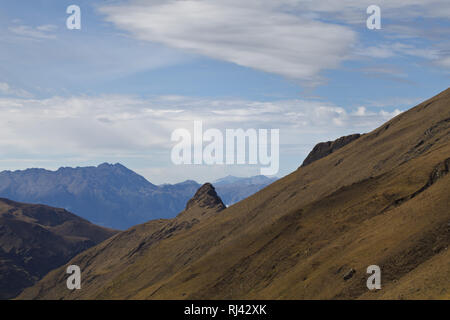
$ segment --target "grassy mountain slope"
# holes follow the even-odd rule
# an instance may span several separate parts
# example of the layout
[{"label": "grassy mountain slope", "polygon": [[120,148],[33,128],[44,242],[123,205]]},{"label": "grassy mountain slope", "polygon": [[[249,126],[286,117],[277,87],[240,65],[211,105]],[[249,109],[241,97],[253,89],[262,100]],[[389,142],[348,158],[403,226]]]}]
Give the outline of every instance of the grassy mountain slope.
[{"label": "grassy mountain slope", "polygon": [[[157,238],[161,222],[155,221],[136,227],[145,229],[146,235],[133,242],[121,241],[122,234],[75,257],[70,263],[82,265],[84,286],[81,290],[69,292],[65,287],[63,269],[54,270],[36,285],[25,292],[20,298],[113,299],[217,299],[228,298],[237,299],[258,298],[285,299],[432,298],[445,299],[449,297],[450,281],[448,276],[450,268],[448,249],[450,241],[450,174],[450,88],[435,97],[400,115],[378,128],[323,158],[303,167],[252,196],[216,214],[206,216],[188,228],[181,229],[166,238]],[[373,264],[381,266],[382,275],[382,290],[371,292],[366,288],[366,267]],[[105,268],[107,257],[114,255],[114,247],[121,247],[124,255],[119,264],[113,261]],[[354,270],[353,276],[343,280],[350,270]]]}]

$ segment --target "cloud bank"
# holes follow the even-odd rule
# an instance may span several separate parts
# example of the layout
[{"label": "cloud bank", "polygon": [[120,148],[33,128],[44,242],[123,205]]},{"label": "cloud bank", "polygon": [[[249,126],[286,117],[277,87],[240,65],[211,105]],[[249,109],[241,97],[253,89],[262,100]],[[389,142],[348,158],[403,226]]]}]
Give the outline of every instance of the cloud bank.
[{"label": "cloud bank", "polygon": [[185,128],[192,131],[194,120],[203,120],[204,130],[210,128],[224,129],[253,128],[280,129],[281,152],[291,152],[297,156],[291,147],[306,144],[313,144],[324,139],[329,139],[353,132],[367,132],[399,113],[399,109],[389,113],[383,109],[361,107],[349,112],[342,108],[326,102],[311,100],[282,100],[269,102],[233,99],[208,99],[179,96],[161,96],[144,99],[126,96],[111,95],[94,97],[88,96],[79,96],[66,98],[56,97],[45,99],[17,98],[0,98],[0,146],[5,159],[65,159],[68,163],[71,158],[81,155],[87,159],[109,158],[114,157],[144,159],[151,168],[156,162],[165,163],[170,162],[170,150],[174,144],[170,139],[172,131],[178,128]]}]

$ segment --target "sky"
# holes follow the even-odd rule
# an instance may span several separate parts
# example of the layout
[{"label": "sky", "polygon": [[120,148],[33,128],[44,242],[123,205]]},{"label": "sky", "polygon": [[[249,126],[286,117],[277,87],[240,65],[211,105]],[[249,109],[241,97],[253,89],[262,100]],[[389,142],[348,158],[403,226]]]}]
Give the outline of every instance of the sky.
[{"label": "sky", "polygon": [[[171,151],[176,143],[170,139],[175,129],[182,128],[193,131],[194,121],[202,121],[204,129],[217,129],[223,132],[227,129],[279,129],[280,157],[279,178],[296,170],[316,143],[335,139],[344,135],[369,132],[393,117],[448,88],[450,81],[450,1],[446,0],[186,0],[130,0],[126,1],[90,0],[18,0],[0,2],[0,170],[16,170],[36,167],[54,170],[60,167],[97,165],[104,162],[121,163],[157,184],[180,182],[189,179],[201,182],[212,181],[227,175],[252,176],[260,173],[260,165],[175,165],[171,160]],[[81,11],[81,29],[67,29],[66,21],[70,15],[65,11],[69,5],[78,5]],[[369,5],[377,5],[381,10],[381,29],[367,29]]]}]

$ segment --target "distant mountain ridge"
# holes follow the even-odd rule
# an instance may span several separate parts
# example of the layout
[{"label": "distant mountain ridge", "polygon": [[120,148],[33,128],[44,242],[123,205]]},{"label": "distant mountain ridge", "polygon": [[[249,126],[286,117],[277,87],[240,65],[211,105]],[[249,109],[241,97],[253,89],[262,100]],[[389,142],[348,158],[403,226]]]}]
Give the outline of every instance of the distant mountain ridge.
[{"label": "distant mountain ridge", "polygon": [[21,171],[4,171],[0,173],[0,196],[18,201],[33,203],[40,203],[67,209],[96,224],[119,229],[124,229],[136,224],[157,218],[170,218],[182,209],[187,201],[195,192],[200,185],[194,183],[169,185],[159,187],[151,183],[141,176],[120,164],[110,164],[104,163],[96,167],[59,168],[56,172],[43,169],[29,169]]},{"label": "distant mountain ridge", "polygon": [[229,175],[229,176],[217,180],[213,182],[217,192],[226,205],[231,205],[240,201],[250,196],[255,193],[279,179],[275,177],[268,177],[261,175],[250,177],[242,178],[244,177],[237,177]]},{"label": "distant mountain ridge", "polygon": [[[17,201],[44,204],[56,207],[64,208],[96,224],[122,230],[153,219],[172,218],[178,213],[183,210],[186,203],[194,194],[201,185],[192,180],[174,184],[155,185],[150,182],[140,175],[118,163],[114,164],[103,163],[98,166],[69,168],[63,167],[55,171],[51,171],[43,169],[32,169],[0,172],[0,196]],[[223,182],[218,185],[217,191],[227,204],[238,202],[264,187],[271,181],[260,177],[256,178],[253,184],[244,181],[252,181],[253,178],[234,178],[235,181],[242,181],[237,185]]]}]

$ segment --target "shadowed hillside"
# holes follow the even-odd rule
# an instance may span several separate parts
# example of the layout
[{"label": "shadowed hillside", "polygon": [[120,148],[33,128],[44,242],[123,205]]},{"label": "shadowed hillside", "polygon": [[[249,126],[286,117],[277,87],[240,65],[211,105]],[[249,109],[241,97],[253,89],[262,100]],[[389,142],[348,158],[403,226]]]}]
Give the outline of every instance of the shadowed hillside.
[{"label": "shadowed hillside", "polygon": [[12,298],[19,294],[24,288],[32,285],[49,271],[65,263],[71,258],[80,252],[99,243],[113,235],[117,231],[99,227],[64,210],[41,205],[33,205],[14,202],[6,199],[0,199],[0,299]]},{"label": "shadowed hillside", "polygon": [[[450,241],[450,174],[450,88],[437,96],[400,115],[373,131],[279,180],[252,196],[224,210],[217,199],[211,207],[201,200],[174,219],[154,221],[132,228],[76,256],[69,263],[81,266],[83,278],[82,290],[70,291],[65,288],[64,268],[55,269],[33,287],[26,290],[19,298],[24,299],[317,299],[408,299],[421,298],[450,299],[450,254],[448,248]],[[366,267],[374,264],[380,266],[382,274],[382,290],[369,291],[366,286]]]}]

